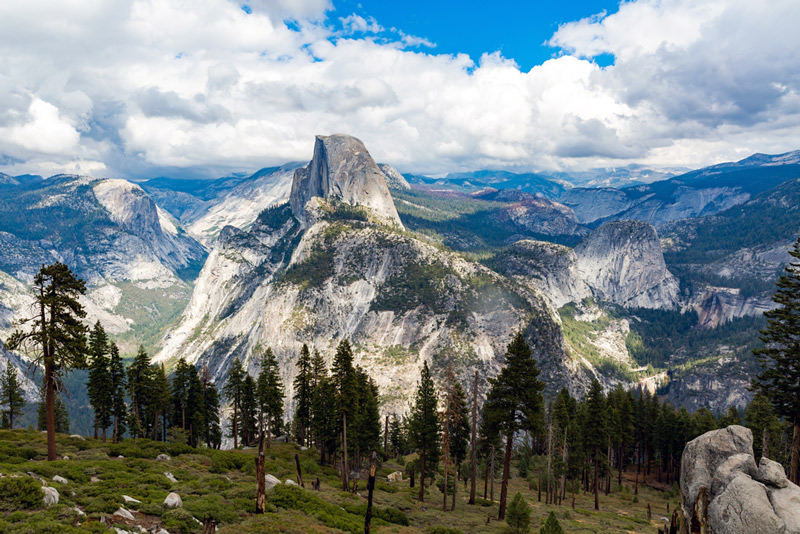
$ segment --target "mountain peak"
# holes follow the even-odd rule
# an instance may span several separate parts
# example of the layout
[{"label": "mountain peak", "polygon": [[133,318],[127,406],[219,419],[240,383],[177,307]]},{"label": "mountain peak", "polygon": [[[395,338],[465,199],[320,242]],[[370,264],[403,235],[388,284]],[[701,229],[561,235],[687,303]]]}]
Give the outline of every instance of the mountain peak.
[{"label": "mountain peak", "polygon": [[345,203],[369,208],[379,217],[402,226],[386,183],[384,174],[370,155],[362,141],[354,137],[342,133],[328,136],[316,136],[313,158],[307,166],[295,171],[290,198],[290,203],[294,216],[305,225],[309,224],[307,204],[313,197],[328,198],[336,198]]}]

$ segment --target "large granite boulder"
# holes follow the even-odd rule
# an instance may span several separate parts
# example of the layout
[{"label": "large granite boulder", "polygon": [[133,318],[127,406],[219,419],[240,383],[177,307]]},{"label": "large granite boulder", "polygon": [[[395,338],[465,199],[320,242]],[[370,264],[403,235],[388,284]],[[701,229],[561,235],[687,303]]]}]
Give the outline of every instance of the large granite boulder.
[{"label": "large granite boulder", "polygon": [[724,429],[708,432],[686,444],[681,462],[682,533],[737,534],[800,534],[800,488],[788,481],[781,465],[763,457],[757,467],[752,449],[753,438],[750,430],[738,425],[734,425]]}]

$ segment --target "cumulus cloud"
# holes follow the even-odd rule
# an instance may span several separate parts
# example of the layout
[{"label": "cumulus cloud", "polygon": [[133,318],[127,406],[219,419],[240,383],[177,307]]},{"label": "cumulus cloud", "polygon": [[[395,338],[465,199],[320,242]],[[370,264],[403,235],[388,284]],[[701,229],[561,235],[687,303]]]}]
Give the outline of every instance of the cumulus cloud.
[{"label": "cumulus cloud", "polygon": [[[465,55],[435,54],[434,43],[357,14],[341,18],[339,31],[326,19],[332,4],[327,0],[262,0],[243,3],[226,0],[122,0],[112,2],[30,0],[0,3],[0,170],[7,172],[94,172],[135,178],[161,174],[215,174],[310,158],[314,135],[342,132],[361,137],[375,157],[405,171],[437,173],[486,167],[520,169],[583,167],[639,162],[658,165],[701,165],[745,156],[754,151],[779,152],[797,148],[800,131],[800,35],[795,30],[799,16],[794,0],[754,3],[747,0],[636,0],[623,2],[616,14],[601,13],[561,26],[550,41],[557,56],[525,72],[511,59],[490,50],[476,62]],[[615,59],[609,67],[600,67],[593,59],[606,53]]]}]

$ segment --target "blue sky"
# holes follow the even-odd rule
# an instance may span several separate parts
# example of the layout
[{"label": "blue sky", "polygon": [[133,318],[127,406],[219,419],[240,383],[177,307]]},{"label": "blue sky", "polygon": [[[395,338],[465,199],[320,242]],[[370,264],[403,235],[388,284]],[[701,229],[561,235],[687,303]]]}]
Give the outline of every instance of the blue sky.
[{"label": "blue sky", "polygon": [[[483,53],[500,51],[504,57],[514,59],[525,72],[558,54],[559,50],[546,44],[560,25],[604,12],[611,14],[618,10],[619,2],[591,0],[545,1],[496,0],[491,2],[472,0],[453,1],[449,0],[430,1],[418,0],[393,1],[377,0],[335,0],[329,18],[335,21],[355,13],[367,19],[372,16],[383,28],[396,28],[408,34],[423,37],[436,44],[431,52],[452,54],[465,53],[477,61]],[[605,66],[614,59],[609,56],[602,56],[596,61]]]},{"label": "blue sky", "polygon": [[315,134],[346,133],[361,138],[375,159],[407,172],[435,174],[491,168],[515,171],[574,170],[629,165],[696,167],[744,158],[755,152],[780,153],[800,148],[800,11],[797,0],[656,0],[537,2],[294,0],[248,0],[246,11],[241,0],[27,0],[23,2],[0,1],[0,172],[50,175],[63,172],[138,179],[153,176],[217,176],[310,159]]}]

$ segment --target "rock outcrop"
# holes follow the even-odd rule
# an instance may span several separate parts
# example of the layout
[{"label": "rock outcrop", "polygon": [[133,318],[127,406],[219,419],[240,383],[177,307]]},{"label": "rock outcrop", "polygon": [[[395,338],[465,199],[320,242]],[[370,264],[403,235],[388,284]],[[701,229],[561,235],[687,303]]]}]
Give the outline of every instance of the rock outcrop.
[{"label": "rock outcrop", "polygon": [[391,189],[410,190],[411,186],[402,174],[393,167],[387,164],[382,163],[377,165],[384,174],[387,186]]},{"label": "rock outcrop", "polygon": [[384,174],[374,161],[361,140],[341,133],[329,136],[317,136],[312,160],[307,166],[295,171],[290,198],[293,215],[304,225],[308,226],[311,221],[306,206],[313,197],[336,198],[347,204],[370,208],[379,217],[403,227],[385,181]]},{"label": "rock outcrop", "polygon": [[756,467],[752,448],[753,440],[751,430],[735,424],[724,429],[708,432],[686,444],[681,461],[681,497],[683,518],[682,533],[739,534],[800,534],[800,488],[788,481],[781,465],[764,457]]},{"label": "rock outcrop", "polygon": [[627,307],[657,308],[672,309],[678,301],[679,283],[666,267],[660,242],[654,227],[650,224],[638,221],[620,221],[604,224],[589,235],[575,247],[578,271],[582,279],[593,288],[598,298]]}]

